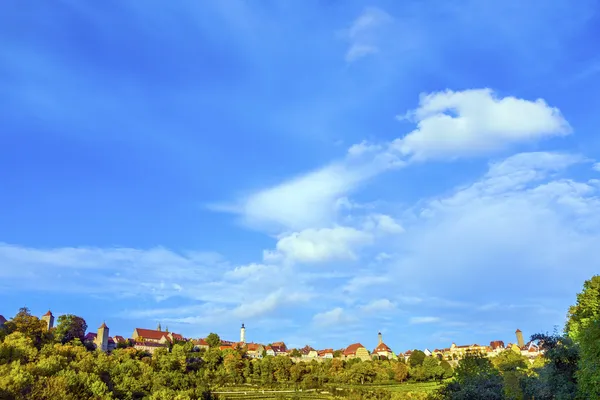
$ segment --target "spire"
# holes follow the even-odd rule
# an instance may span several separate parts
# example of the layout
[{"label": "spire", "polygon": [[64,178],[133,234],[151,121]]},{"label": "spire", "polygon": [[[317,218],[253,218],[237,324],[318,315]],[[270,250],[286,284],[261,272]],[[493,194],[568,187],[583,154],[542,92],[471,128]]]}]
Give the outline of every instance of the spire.
[{"label": "spire", "polygon": [[159,321],[157,328],[157,331],[161,331],[161,325]]},{"label": "spire", "polygon": [[52,314],[50,310],[47,310],[49,311],[45,314],[43,315],[46,316],[52,316]]},{"label": "spire", "polygon": [[167,333],[169,333],[168,326],[166,326],[165,331]]},{"label": "spire", "polygon": [[382,336],[381,332],[378,332],[378,344],[382,344],[383,343]]},{"label": "spire", "polygon": [[106,329],[108,328],[103,320],[103,324],[98,328],[101,329]]}]

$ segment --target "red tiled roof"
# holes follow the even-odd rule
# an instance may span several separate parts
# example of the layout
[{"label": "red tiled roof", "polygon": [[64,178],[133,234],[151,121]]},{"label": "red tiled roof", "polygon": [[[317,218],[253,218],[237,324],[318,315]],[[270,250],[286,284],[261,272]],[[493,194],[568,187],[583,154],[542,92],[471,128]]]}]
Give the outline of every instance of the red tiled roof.
[{"label": "red tiled roof", "polygon": [[52,316],[52,314],[50,310],[45,314],[43,315],[45,316]]},{"label": "red tiled roof", "polygon": [[208,346],[208,344],[205,339],[201,338],[197,340],[195,340],[194,339],[193,344],[201,346]]},{"label": "red tiled roof", "polygon": [[314,349],[308,345],[306,345],[306,346],[299,350],[301,354],[307,355],[312,351],[316,350]]},{"label": "red tiled roof", "polygon": [[502,341],[493,341],[491,342],[490,343],[490,347],[495,350],[497,348],[505,347],[504,346],[504,342]]},{"label": "red tiled roof", "polygon": [[92,332],[90,332],[86,334],[84,338],[84,341],[92,341],[97,338],[97,334]]},{"label": "red tiled roof", "polygon": [[113,337],[115,342],[120,343],[126,342],[127,341],[124,337],[117,335]]},{"label": "red tiled roof", "polygon": [[105,323],[104,321],[103,324],[98,328],[101,329],[106,329],[108,328]]},{"label": "red tiled roof", "polygon": [[380,343],[373,351],[373,353],[384,352],[390,352],[391,354],[392,350],[384,343]]},{"label": "red tiled roof", "polygon": [[352,344],[345,349],[343,354],[346,356],[351,355],[355,355],[357,350],[360,348],[364,348],[365,347],[361,344],[359,343],[355,343],[353,344]]},{"label": "red tiled roof", "polygon": [[136,328],[138,335],[145,339],[157,340],[161,340],[163,337],[168,335],[168,333],[166,332],[154,330],[140,328]]},{"label": "red tiled roof", "polygon": [[333,349],[326,349],[318,351],[318,356],[324,356],[326,354],[333,354]]},{"label": "red tiled roof", "polygon": [[248,351],[257,351],[259,350],[261,345],[256,343],[247,343],[246,346]]},{"label": "red tiled roof", "polygon": [[184,337],[180,334],[173,333],[171,334],[173,339],[175,340],[184,341]]}]

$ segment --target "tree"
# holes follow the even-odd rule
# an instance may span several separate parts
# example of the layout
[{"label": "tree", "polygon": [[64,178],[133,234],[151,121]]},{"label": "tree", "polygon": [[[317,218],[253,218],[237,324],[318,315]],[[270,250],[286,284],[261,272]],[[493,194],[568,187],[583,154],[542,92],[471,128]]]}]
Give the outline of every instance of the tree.
[{"label": "tree", "polygon": [[578,393],[581,398],[586,399],[600,399],[600,318],[599,318],[587,324],[583,327],[579,333],[579,353],[580,357],[578,365],[579,368],[576,374],[578,385]]},{"label": "tree", "polygon": [[449,400],[467,400],[471,399],[494,400],[501,400],[505,399],[502,378],[499,373],[493,366],[489,359],[478,354],[467,354],[459,363],[455,371],[455,380],[449,383],[439,391],[438,398]]},{"label": "tree", "polygon": [[410,356],[408,360],[408,362],[411,367],[415,367],[420,366],[422,365],[426,357],[425,353],[422,351],[418,350],[414,350]]},{"label": "tree", "polygon": [[581,330],[594,320],[600,316],[600,275],[596,275],[589,280],[585,281],[583,286],[583,291],[577,295],[577,303],[569,308],[567,324],[565,330],[571,339],[578,344]]},{"label": "tree", "polygon": [[85,320],[81,317],[70,314],[58,316],[57,325],[54,331],[55,340],[63,344],[67,343],[75,339],[79,339],[83,342],[87,329],[87,325]]},{"label": "tree", "polygon": [[205,339],[208,344],[210,348],[218,348],[221,344],[221,340],[219,336],[215,333],[210,333]]},{"label": "tree", "polygon": [[537,370],[535,376],[522,379],[521,387],[526,398],[535,398],[536,400],[565,399],[574,399],[577,391],[576,373],[579,359],[579,352],[578,348],[568,336],[559,335],[556,331],[553,335],[545,334],[536,334],[532,336],[532,340],[538,341],[547,361],[545,365]]},{"label": "tree", "polygon": [[298,349],[294,349],[290,352],[290,356],[293,357],[298,358],[302,356],[302,354]]},{"label": "tree", "polygon": [[31,339],[36,347],[39,349],[46,338],[45,323],[35,316],[31,315],[30,310],[26,307],[22,307],[16,315],[9,321],[5,322],[7,334],[16,331],[22,333]]},{"label": "tree", "polygon": [[402,382],[406,380],[408,376],[408,367],[405,363],[398,362],[393,365],[394,379],[398,382]]}]

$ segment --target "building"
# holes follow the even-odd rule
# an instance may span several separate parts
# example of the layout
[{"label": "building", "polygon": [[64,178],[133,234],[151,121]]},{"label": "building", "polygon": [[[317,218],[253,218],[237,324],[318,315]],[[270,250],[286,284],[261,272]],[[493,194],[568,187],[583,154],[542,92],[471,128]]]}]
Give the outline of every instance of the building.
[{"label": "building", "polygon": [[318,351],[318,356],[319,358],[328,359],[333,359],[334,357],[334,353],[333,349],[326,349]]},{"label": "building", "polygon": [[525,344],[523,338],[523,334],[521,330],[519,329],[517,329],[515,333],[516,334],[517,344],[521,349]]},{"label": "building", "polygon": [[53,328],[54,318],[50,310],[43,316],[42,316],[41,320],[45,322],[46,326],[46,328],[48,331]]},{"label": "building", "polygon": [[382,358],[390,359],[395,356],[394,355],[392,351],[383,341],[381,332],[379,332],[378,335],[378,344],[376,348],[372,351],[373,358],[377,358],[381,359]]},{"label": "building", "polygon": [[359,358],[365,362],[371,358],[368,351],[361,343],[355,343],[350,345],[344,350],[343,355],[345,359]]},{"label": "building", "polygon": [[166,331],[153,330],[140,328],[135,328],[132,337],[135,342],[151,342],[163,344],[167,343],[171,343],[174,341],[183,341],[185,340],[183,336],[179,334]]},{"label": "building", "polygon": [[[103,323],[98,329],[98,330],[94,343],[97,349],[101,351],[106,352],[110,349],[108,348],[109,336],[109,329],[104,322]],[[113,342],[113,348],[114,346],[114,340]]]},{"label": "building", "polygon": [[200,350],[205,349],[203,350],[208,350],[210,346],[209,345],[206,341],[206,340],[202,338],[200,339],[194,340],[192,341],[195,350]]},{"label": "building", "polygon": [[246,330],[243,322],[241,327],[240,334],[240,341],[241,343],[245,343],[246,341]]},{"label": "building", "polygon": [[319,355],[317,351],[315,349],[308,345],[307,345],[298,351],[301,353],[301,358],[306,358],[310,359],[317,358]]},{"label": "building", "polygon": [[256,343],[247,343],[245,346],[247,356],[251,358],[255,358],[259,359],[262,358],[263,352],[265,351],[265,347],[263,345]]},{"label": "building", "polygon": [[453,342],[449,350],[450,355],[454,360],[461,359],[467,354],[474,354],[478,353],[483,354],[487,354],[488,350],[487,346],[481,346],[477,344],[465,345],[458,346]]},{"label": "building", "polygon": [[145,342],[135,342],[133,346],[136,350],[145,351],[151,354],[152,354],[157,350],[155,349],[164,348],[168,348],[168,344],[164,343],[160,343],[147,341]]}]

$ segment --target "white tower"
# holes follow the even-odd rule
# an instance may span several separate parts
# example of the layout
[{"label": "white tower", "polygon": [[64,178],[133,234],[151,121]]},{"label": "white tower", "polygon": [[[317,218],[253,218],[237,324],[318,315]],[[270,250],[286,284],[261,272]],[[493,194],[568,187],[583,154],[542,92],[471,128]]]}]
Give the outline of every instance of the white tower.
[{"label": "white tower", "polygon": [[96,343],[97,349],[106,352],[108,349],[108,343],[109,329],[104,322],[103,323],[98,329],[96,340]]},{"label": "white tower", "polygon": [[244,324],[242,323],[240,334],[240,342],[245,343],[246,343],[246,339],[245,328]]},{"label": "white tower", "polygon": [[382,344],[383,343],[381,331],[380,333],[379,331],[378,336],[378,345]]}]

